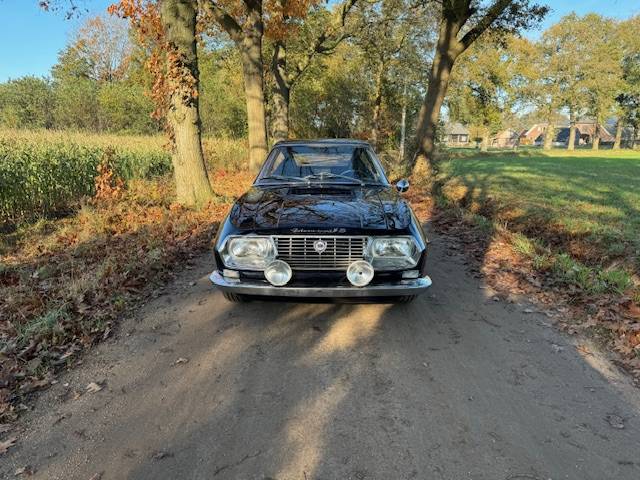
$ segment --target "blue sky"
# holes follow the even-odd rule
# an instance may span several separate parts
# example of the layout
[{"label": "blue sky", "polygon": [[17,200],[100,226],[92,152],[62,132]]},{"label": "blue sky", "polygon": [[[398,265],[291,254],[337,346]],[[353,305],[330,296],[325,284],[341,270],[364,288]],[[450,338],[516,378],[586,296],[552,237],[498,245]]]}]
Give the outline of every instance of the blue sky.
[{"label": "blue sky", "polygon": [[[62,12],[43,12],[38,6],[38,0],[0,0],[0,20],[3,24],[0,28],[0,82],[26,75],[46,76],[52,65],[56,63],[58,53],[64,46],[82,21],[82,17],[78,19],[66,20]],[[542,29],[556,21],[564,15],[574,10],[579,14],[594,12],[618,18],[626,18],[634,14],[640,14],[640,2],[636,0],[555,0],[538,0],[551,6],[553,10],[543,24]],[[79,3],[90,11],[85,15],[94,15],[105,10],[113,0],[85,0]],[[540,32],[532,32],[528,35],[535,37]]]}]

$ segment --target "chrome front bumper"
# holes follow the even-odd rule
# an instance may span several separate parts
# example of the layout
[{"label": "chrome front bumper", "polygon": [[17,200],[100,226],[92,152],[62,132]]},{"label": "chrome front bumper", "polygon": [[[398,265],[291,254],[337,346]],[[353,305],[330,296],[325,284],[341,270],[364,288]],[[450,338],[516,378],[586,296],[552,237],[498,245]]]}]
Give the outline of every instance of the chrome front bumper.
[{"label": "chrome front bumper", "polygon": [[251,280],[236,280],[223,277],[218,271],[214,271],[209,277],[212,283],[221,290],[238,294],[293,297],[369,297],[415,295],[423,292],[432,285],[431,277],[426,276],[421,278],[402,280],[398,282],[380,285],[370,285],[363,287],[299,287],[291,286],[275,287],[265,281]]}]

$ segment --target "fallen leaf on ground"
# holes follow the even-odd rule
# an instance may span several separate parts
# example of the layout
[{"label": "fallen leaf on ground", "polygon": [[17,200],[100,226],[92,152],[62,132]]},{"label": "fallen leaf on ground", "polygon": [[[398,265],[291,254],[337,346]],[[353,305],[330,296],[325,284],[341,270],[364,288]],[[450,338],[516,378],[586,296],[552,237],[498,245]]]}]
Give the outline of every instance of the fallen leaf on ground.
[{"label": "fallen leaf on ground", "polygon": [[176,365],[188,363],[189,360],[187,358],[181,357],[175,361],[173,365]]},{"label": "fallen leaf on ground", "polygon": [[613,414],[608,414],[605,418],[608,424],[613,428],[620,429],[624,429],[625,427],[623,418],[617,415]]},{"label": "fallen leaf on ground", "polygon": [[169,457],[173,457],[173,453],[162,451],[158,451],[154,453],[151,458],[154,460],[160,460]]},{"label": "fallen leaf on ground", "polygon": [[87,393],[96,393],[102,390],[103,386],[102,382],[98,383],[99,382],[92,382],[87,385],[86,390]]},{"label": "fallen leaf on ground", "polygon": [[578,351],[584,354],[588,355],[592,355],[592,353],[586,346],[582,345],[578,345],[576,348]]},{"label": "fallen leaf on ground", "polygon": [[27,475],[28,476],[35,474],[36,470],[32,467],[29,465],[16,469],[14,473],[15,476]]},{"label": "fallen leaf on ground", "polygon": [[0,441],[0,455],[1,455],[7,452],[9,448],[15,445],[17,440],[18,439],[14,437],[4,441]]}]

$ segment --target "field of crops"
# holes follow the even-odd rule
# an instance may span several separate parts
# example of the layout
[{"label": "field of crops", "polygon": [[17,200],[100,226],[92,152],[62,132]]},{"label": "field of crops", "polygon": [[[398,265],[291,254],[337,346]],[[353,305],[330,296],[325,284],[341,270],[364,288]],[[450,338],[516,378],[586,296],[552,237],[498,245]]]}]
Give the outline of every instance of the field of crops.
[{"label": "field of crops", "polygon": [[[123,180],[146,179],[166,174],[171,171],[171,161],[169,152],[164,146],[166,139],[161,136],[130,136],[89,134],[82,132],[67,132],[0,130],[0,223],[12,223],[67,211],[76,207],[83,198],[94,194],[97,168],[101,162],[108,161]],[[220,139],[206,139],[204,143],[205,153],[210,169],[239,170],[244,166],[248,148],[243,141]]]}]

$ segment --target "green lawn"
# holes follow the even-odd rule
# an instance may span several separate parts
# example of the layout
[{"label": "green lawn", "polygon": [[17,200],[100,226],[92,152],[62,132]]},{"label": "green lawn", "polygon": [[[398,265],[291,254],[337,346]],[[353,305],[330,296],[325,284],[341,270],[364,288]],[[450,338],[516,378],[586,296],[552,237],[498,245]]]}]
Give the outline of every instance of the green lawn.
[{"label": "green lawn", "polygon": [[[493,211],[496,218],[507,222],[516,229],[559,245],[580,250],[591,263],[621,262],[640,268],[640,151],[604,151],[579,150],[570,154],[563,150],[553,150],[549,153],[529,149],[518,152],[509,151],[480,153],[467,150],[449,150],[449,159],[442,162],[440,169],[444,195],[473,208]],[[492,205],[494,209],[487,209],[486,205]]]}]

